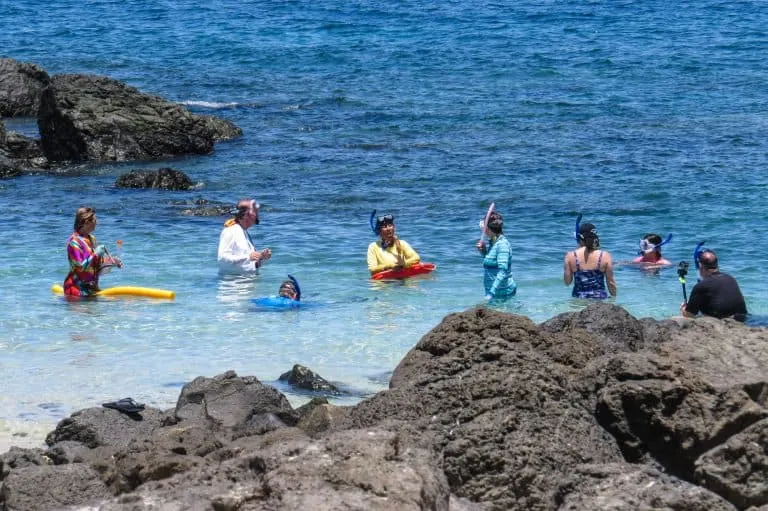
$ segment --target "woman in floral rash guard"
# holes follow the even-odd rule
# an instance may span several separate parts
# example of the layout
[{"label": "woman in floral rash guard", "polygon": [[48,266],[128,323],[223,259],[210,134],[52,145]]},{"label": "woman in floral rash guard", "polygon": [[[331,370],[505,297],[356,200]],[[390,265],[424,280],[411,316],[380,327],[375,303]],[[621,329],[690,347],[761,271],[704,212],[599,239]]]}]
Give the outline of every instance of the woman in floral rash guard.
[{"label": "woman in floral rash guard", "polygon": [[70,271],[65,280],[63,286],[65,295],[72,296],[86,296],[91,295],[98,291],[99,270],[102,264],[102,260],[107,251],[103,245],[97,245],[96,240],[92,233],[95,229],[97,223],[95,209],[84,207],[76,211],[73,234],[69,238],[67,242],[67,253],[70,267]]}]

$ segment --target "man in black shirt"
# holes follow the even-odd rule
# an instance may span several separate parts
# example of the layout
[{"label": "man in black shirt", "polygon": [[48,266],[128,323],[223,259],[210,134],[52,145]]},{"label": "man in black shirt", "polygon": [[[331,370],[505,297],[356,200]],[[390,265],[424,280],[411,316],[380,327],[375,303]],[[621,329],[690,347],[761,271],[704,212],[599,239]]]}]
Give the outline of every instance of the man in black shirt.
[{"label": "man in black shirt", "polygon": [[744,321],[747,313],[746,305],[743,296],[735,279],[729,275],[720,272],[718,268],[718,260],[716,255],[713,251],[706,249],[698,254],[697,261],[701,278],[692,290],[688,302],[682,304],[680,310],[682,315],[686,317],[694,317],[700,312],[705,315],[720,318],[732,317],[740,321]]}]

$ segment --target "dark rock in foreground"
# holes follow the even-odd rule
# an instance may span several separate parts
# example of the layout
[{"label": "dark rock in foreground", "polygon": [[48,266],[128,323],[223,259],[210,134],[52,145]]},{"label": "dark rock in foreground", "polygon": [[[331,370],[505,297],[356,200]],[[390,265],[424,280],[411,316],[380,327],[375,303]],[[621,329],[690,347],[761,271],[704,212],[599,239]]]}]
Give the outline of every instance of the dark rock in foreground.
[{"label": "dark rock in foreground", "polygon": [[146,160],[155,160],[183,154],[207,154],[213,151],[214,142],[240,136],[242,131],[230,122],[212,117],[193,114],[181,105],[173,103],[159,97],[141,93],[136,89],[116,80],[100,76],[65,74],[54,76],[49,85],[43,90],[38,118],[43,152],[51,162],[92,162]]},{"label": "dark rock in foreground", "polygon": [[170,168],[162,168],[155,170],[135,170],[119,176],[114,185],[119,188],[155,188],[169,190],[188,190],[194,187],[193,181],[183,172]]},{"label": "dark rock in foreground", "polygon": [[40,67],[31,63],[26,63],[7,58],[0,58],[0,117],[20,117],[24,116],[33,117],[37,116],[42,91],[50,82],[50,76]]},{"label": "dark rock in foreground", "polygon": [[0,509],[57,509],[68,505],[95,506],[103,510],[199,509],[235,510],[342,509],[522,510],[639,509],[719,510],[768,509],[768,370],[768,330],[708,318],[686,321],[637,320],[616,306],[596,303],[577,313],[562,315],[538,326],[526,318],[479,308],[448,316],[407,354],[392,375],[390,388],[352,407],[336,407],[319,398],[294,411],[281,393],[251,377],[239,377],[231,371],[213,378],[197,378],[183,388],[175,410],[145,409],[138,418],[100,407],[83,410],[60,422],[48,438],[49,449],[14,449],[0,456]]}]

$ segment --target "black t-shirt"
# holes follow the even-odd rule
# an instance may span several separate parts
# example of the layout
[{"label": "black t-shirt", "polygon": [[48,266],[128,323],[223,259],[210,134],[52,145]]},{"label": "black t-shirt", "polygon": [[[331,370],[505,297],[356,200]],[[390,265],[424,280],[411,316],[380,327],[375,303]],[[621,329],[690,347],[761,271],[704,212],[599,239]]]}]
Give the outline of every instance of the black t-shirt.
[{"label": "black t-shirt", "polygon": [[727,274],[717,272],[705,278],[694,286],[686,307],[686,311],[692,314],[702,313],[720,319],[733,316],[743,322],[747,313],[746,305],[743,296],[735,279]]}]

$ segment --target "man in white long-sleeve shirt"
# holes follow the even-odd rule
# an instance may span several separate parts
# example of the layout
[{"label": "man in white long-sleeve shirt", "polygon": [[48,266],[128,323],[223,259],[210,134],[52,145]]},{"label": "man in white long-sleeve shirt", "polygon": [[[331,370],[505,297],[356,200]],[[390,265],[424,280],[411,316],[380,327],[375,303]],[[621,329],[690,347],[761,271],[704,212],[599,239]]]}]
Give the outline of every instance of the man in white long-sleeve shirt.
[{"label": "man in white long-sleeve shirt", "polygon": [[218,260],[220,273],[258,273],[258,268],[271,257],[271,250],[267,248],[257,251],[247,231],[252,226],[259,223],[259,205],[254,199],[241,199],[238,203],[234,218],[227,221],[220,235],[218,250]]}]

